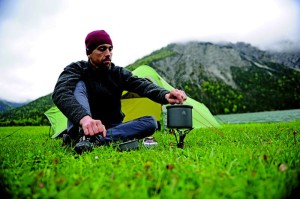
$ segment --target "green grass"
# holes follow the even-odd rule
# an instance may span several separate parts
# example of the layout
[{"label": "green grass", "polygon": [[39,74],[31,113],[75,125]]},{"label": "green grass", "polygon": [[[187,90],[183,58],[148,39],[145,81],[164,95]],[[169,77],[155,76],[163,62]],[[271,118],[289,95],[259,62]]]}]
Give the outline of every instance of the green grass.
[{"label": "green grass", "polygon": [[295,187],[299,185],[300,163],[300,120],[295,122],[277,123],[224,125],[220,130],[225,134],[221,136],[212,129],[195,129],[188,134],[185,139],[185,145],[183,149],[177,148],[174,135],[158,132],[153,134],[159,143],[158,147],[147,150],[140,145],[140,149],[128,152],[119,152],[111,146],[97,148],[92,152],[78,156],[70,149],[61,147],[61,139],[50,139],[48,133],[49,127],[6,127],[0,128],[0,167],[1,185],[5,192],[9,194],[11,198],[145,198],[270,198],[284,198],[290,195]]}]

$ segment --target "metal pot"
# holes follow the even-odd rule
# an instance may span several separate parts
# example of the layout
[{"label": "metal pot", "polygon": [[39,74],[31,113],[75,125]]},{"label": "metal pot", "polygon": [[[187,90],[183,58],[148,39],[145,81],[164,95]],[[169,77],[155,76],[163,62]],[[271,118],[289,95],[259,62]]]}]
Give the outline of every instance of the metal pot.
[{"label": "metal pot", "polygon": [[189,105],[171,105],[166,107],[167,109],[167,127],[170,128],[193,128],[192,119],[192,109],[193,107]]}]

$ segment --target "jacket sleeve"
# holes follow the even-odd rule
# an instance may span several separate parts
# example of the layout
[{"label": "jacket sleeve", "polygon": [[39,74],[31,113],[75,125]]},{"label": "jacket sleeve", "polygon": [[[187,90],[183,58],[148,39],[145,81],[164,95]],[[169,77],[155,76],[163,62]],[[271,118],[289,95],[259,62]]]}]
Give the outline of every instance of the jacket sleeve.
[{"label": "jacket sleeve", "polygon": [[125,89],[131,92],[134,92],[138,94],[143,97],[146,97],[158,103],[162,104],[166,104],[169,102],[165,99],[165,95],[171,91],[165,90],[167,89],[162,88],[148,80],[144,78],[140,78],[132,74],[129,70],[123,69],[122,68],[122,73],[124,81]]},{"label": "jacket sleeve", "polygon": [[89,115],[86,111],[78,102],[74,96],[73,92],[74,92],[77,82],[83,78],[83,70],[82,65],[81,67],[79,63],[73,63],[64,68],[63,72],[61,73],[55,86],[54,91],[52,95],[52,99],[54,103],[67,118],[74,124],[79,124],[80,119],[87,115]]}]

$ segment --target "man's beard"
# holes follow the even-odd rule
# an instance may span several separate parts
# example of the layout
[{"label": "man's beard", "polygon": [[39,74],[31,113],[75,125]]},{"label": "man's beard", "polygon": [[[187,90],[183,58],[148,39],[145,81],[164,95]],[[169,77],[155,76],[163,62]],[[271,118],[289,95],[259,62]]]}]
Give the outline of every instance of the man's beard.
[{"label": "man's beard", "polygon": [[91,62],[92,64],[93,66],[94,64],[94,69],[98,70],[99,69],[109,69],[111,65],[111,60],[110,59],[106,59],[102,61],[101,62],[96,64],[96,63]]},{"label": "man's beard", "polygon": [[109,68],[111,65],[111,59],[109,58],[105,58],[101,63],[101,65]]}]

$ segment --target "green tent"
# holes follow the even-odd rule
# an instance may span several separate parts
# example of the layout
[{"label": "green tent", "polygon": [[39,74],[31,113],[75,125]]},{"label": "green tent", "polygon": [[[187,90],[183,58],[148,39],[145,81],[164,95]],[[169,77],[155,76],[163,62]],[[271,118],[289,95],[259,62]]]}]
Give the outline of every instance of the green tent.
[{"label": "green tent", "polygon": [[[152,115],[158,121],[160,121],[161,126],[165,131],[167,122],[166,117],[166,105],[161,106],[161,104],[156,103],[144,97],[141,97],[137,94],[124,91],[121,102],[122,104],[122,110],[125,114],[124,122],[143,116],[148,115]],[[193,116],[193,128],[213,127],[214,128],[219,127],[219,124],[205,105],[192,99],[193,98],[188,97],[184,104],[193,106],[192,112]],[[51,124],[52,135],[53,133],[52,139],[58,136],[65,130],[67,126],[67,120],[65,116],[55,106],[46,111],[45,113]],[[146,65],[142,65],[133,71],[133,74],[139,77],[145,78],[163,88],[170,90],[175,89],[166,82],[163,78],[158,75],[154,69]]]}]

